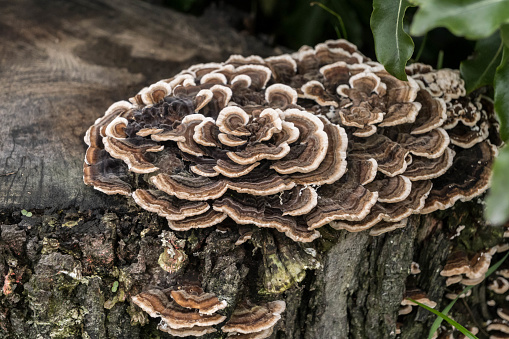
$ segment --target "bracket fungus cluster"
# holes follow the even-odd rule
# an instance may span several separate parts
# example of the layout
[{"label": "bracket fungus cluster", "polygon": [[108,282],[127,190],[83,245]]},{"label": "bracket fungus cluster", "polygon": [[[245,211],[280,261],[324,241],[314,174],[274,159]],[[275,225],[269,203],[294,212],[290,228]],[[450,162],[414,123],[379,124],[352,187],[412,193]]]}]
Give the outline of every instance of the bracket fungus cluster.
[{"label": "bracket fungus cluster", "polygon": [[[457,71],[447,69],[437,70],[420,63],[407,66],[408,81],[401,81],[391,75],[379,64],[362,55],[355,46],[343,40],[330,40],[312,47],[305,46],[295,53],[264,58],[233,55],[225,62],[194,65],[171,78],[163,80],[143,89],[129,100],[115,103],[86,132],[85,141],[88,146],[84,164],[84,182],[103,193],[130,196],[140,207],[167,219],[170,230],[181,231],[216,226],[220,231],[233,223],[240,225],[237,246],[248,240],[256,244],[255,227],[275,229],[296,242],[311,242],[320,236],[319,229],[324,225],[353,232],[368,230],[374,236],[406,226],[409,216],[450,208],[457,201],[469,201],[488,189],[491,166],[499,145],[492,101],[478,93],[467,94]],[[216,331],[217,325],[226,321],[226,302],[194,285],[175,290],[149,290],[133,297],[133,301],[151,316],[162,318],[159,329],[175,336],[200,336]],[[265,338],[270,336],[286,305],[281,300],[260,305],[239,303],[221,330],[234,338]],[[266,241],[261,247],[270,265],[280,267],[264,277],[265,289],[271,293],[280,293],[291,283],[303,279],[304,269],[320,267],[314,256],[303,248],[296,270],[290,262],[296,255],[285,255],[283,241],[278,248]],[[188,260],[178,239],[163,233],[165,250],[158,260],[162,268],[173,274]],[[486,266],[471,262],[464,270],[448,274],[462,280],[477,279]],[[280,275],[291,275],[289,282],[277,280]],[[411,306],[404,301],[402,313],[408,312]]]},{"label": "bracket fungus cluster", "polygon": [[399,80],[387,73],[381,65],[362,55],[355,46],[341,39],[302,48],[298,52],[269,58],[232,56],[226,62],[195,65],[170,78],[145,88],[129,100],[115,103],[88,130],[84,140],[88,146],[84,166],[84,182],[105,193],[131,196],[141,207],[168,219],[169,227],[176,231],[208,227],[219,224],[228,217],[237,223],[277,229],[295,241],[310,242],[320,236],[318,229],[325,225],[354,232],[370,229],[374,236],[405,225],[408,216],[449,208],[458,200],[469,200],[485,191],[489,184],[490,167],[497,149],[488,139],[490,128],[496,128],[491,100],[479,95],[465,96],[464,85],[457,71],[436,69],[416,63],[407,68],[409,82]]},{"label": "bracket fungus cluster", "polygon": [[274,328],[279,320],[281,319],[281,313],[285,311],[286,305],[284,301],[274,301],[258,305],[256,305],[246,302],[238,306],[233,312],[231,317],[226,324],[222,327],[222,331],[228,334],[227,338],[238,339],[259,339],[268,338],[273,332]]},{"label": "bracket fungus cluster", "polygon": [[205,293],[199,286],[184,286],[180,289],[166,291],[155,289],[140,293],[132,298],[133,302],[146,312],[152,317],[160,317],[161,319],[158,329],[177,337],[200,336],[211,333],[216,332],[216,330],[213,326],[223,322],[227,318],[215,312],[224,309],[227,305],[225,301],[221,301],[214,295],[210,293]]},{"label": "bracket fungus cluster", "polygon": [[[194,285],[186,285],[178,288],[165,290],[155,289],[144,292],[132,297],[133,302],[152,317],[160,317],[161,319],[158,329],[176,337],[201,336],[218,331],[213,327],[226,321],[226,316],[216,313],[228,307],[226,301],[221,301],[212,293],[205,293],[202,288]],[[277,323],[281,318],[281,313],[286,309],[285,301],[274,301],[257,305],[245,301],[236,307],[228,321],[220,329],[230,337],[240,339],[261,339],[269,337]]]}]

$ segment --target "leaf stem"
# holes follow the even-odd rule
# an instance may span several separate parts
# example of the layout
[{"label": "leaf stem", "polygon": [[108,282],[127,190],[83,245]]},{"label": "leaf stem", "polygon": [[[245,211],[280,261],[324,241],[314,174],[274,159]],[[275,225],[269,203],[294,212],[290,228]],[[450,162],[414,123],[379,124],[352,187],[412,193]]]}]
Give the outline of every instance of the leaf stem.
[{"label": "leaf stem", "polygon": [[[342,35],[344,39],[348,39],[346,29],[343,21],[340,15],[328,7],[324,4],[319,2],[311,2],[310,5],[312,6],[317,5],[331,14],[337,18],[339,22],[341,29]],[[339,38],[341,38],[341,36],[339,33],[338,29],[336,27],[336,31],[338,34]]]},{"label": "leaf stem", "polygon": [[417,54],[414,60],[416,62],[418,62],[424,50],[424,48],[426,44],[428,36],[428,32],[426,32],[426,34],[424,36],[420,46]]},{"label": "leaf stem", "polygon": [[438,54],[437,64],[436,68],[439,70],[442,69],[443,64],[444,52],[443,50],[440,50]]}]

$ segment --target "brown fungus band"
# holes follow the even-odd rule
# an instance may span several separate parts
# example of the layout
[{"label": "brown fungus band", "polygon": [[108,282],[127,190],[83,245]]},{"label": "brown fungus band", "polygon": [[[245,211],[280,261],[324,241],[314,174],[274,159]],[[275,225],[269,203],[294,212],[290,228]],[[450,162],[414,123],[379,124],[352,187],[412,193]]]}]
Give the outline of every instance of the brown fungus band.
[{"label": "brown fungus band", "polygon": [[417,63],[408,67],[409,82],[401,81],[387,73],[381,65],[360,54],[355,46],[342,39],[304,48],[293,54],[266,58],[233,56],[223,63],[199,64],[146,88],[128,101],[115,102],[88,131],[85,140],[88,145],[84,167],[84,182],[107,194],[131,195],[138,205],[167,219],[171,230],[211,227],[230,217],[238,224],[274,228],[296,241],[309,242],[320,236],[317,229],[329,223],[335,228],[355,232],[369,229],[376,235],[404,226],[409,216],[451,207],[458,200],[469,200],[485,191],[489,185],[490,167],[497,150],[488,139],[496,128],[491,101],[478,94],[465,95],[464,84],[456,70],[436,70]]}]

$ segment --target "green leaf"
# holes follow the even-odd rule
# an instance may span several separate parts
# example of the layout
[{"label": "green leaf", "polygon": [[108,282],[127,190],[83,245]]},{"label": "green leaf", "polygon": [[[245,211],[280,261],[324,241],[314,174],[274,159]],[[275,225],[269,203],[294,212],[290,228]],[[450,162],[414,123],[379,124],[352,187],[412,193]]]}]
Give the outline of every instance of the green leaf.
[{"label": "green leaf", "polygon": [[473,55],[468,60],[461,62],[460,69],[462,76],[465,81],[465,86],[468,93],[480,87],[493,84],[496,69],[502,59],[502,55],[503,45],[499,33],[495,31],[490,37],[477,41]]},{"label": "green leaf", "polygon": [[500,152],[494,163],[492,175],[492,184],[488,195],[486,199],[486,218],[488,222],[494,225],[503,225],[509,218],[509,196],[508,192],[509,188],[509,176],[507,175],[509,167],[509,147],[505,147]]},{"label": "green leaf", "polygon": [[414,46],[413,39],[403,30],[403,20],[406,9],[411,6],[409,0],[373,0],[373,11],[371,16],[370,25],[373,33],[375,44],[375,50],[378,61],[384,65],[387,71],[401,80],[407,80],[405,68],[407,62],[413,54]]},{"label": "green leaf", "polygon": [[117,292],[118,286],[119,286],[119,282],[117,281],[116,280],[113,284],[112,289],[111,289],[113,293]]},{"label": "green leaf", "polygon": [[509,22],[509,0],[420,0],[416,1],[420,6],[413,19],[410,31],[412,35],[422,35],[434,28],[439,27],[445,27],[451,31],[454,35],[464,37],[475,40],[490,36],[500,25]]},{"label": "green leaf", "polygon": [[[495,161],[492,174],[492,185],[489,193],[486,199],[486,218],[492,225],[503,225],[509,218],[509,196],[507,192],[509,189],[509,176],[507,176],[509,169],[509,148],[506,147],[499,151],[499,155]],[[506,89],[509,88],[509,25],[507,24],[501,27],[501,37],[503,45],[503,54],[501,63],[496,70],[494,82],[495,94],[495,110],[500,121],[500,133],[503,140],[507,142],[509,138],[509,91]]]},{"label": "green leaf", "polygon": [[[458,294],[458,296],[447,305],[441,313],[447,315],[450,310],[454,305],[461,295],[465,294],[476,285],[470,285],[465,288],[462,292]],[[498,269],[509,256],[509,251],[503,258],[489,268],[489,269],[485,274],[485,278],[489,277],[492,274]],[[438,317],[434,322],[431,327],[429,333],[428,339],[431,339],[440,326],[444,318]]]},{"label": "green leaf", "polygon": [[32,216],[32,212],[27,212],[26,215],[27,217],[31,217]]},{"label": "green leaf", "polygon": [[[503,44],[504,44],[502,60],[499,66],[496,70],[494,82],[495,91],[494,100],[495,110],[501,123],[500,132],[502,139],[507,142],[509,139],[509,69],[509,24],[501,26],[501,36]],[[509,185],[505,187],[509,190]],[[505,170],[509,169],[506,165]]]},{"label": "green leaf", "polygon": [[22,211],[21,209],[21,214],[25,216],[26,216],[28,212],[24,209]]}]

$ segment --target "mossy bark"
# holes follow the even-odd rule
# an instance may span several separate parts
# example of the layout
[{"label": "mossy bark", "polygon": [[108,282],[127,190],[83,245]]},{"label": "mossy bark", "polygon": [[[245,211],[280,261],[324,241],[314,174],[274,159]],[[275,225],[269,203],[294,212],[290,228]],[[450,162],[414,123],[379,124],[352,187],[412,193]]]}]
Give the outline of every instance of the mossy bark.
[{"label": "mossy bark", "polygon": [[[418,261],[424,274],[410,280],[436,301],[441,301],[445,281],[438,273],[450,249],[449,233],[471,213],[464,209],[440,216],[443,222],[434,217],[413,217],[406,228],[375,238],[365,233],[337,232],[325,226],[322,230],[322,238],[307,247],[292,243],[282,236],[265,230],[257,233],[251,241],[241,246],[233,245],[238,236],[234,229],[222,234],[212,229],[178,233],[178,237],[185,240],[187,259],[178,273],[167,273],[158,263],[162,250],[161,233],[168,228],[165,220],[142,210],[124,197],[106,196],[82,183],[82,165],[85,148],[83,137],[87,128],[112,103],[130,97],[143,87],[195,63],[224,60],[231,54],[254,54],[269,55],[274,52],[252,38],[237,33],[227,25],[224,13],[212,11],[199,18],[190,17],[134,0],[94,1],[71,0],[46,2],[21,0],[0,2],[0,103],[0,287],[0,338],[146,338],[169,337],[156,329],[157,323],[129,301],[131,296],[149,288],[168,288],[187,279],[199,279],[206,290],[214,292],[230,305],[225,311],[229,315],[236,303],[247,298],[254,300],[284,299],[288,307],[273,338],[387,338],[395,336],[398,307],[408,281],[410,262]],[[405,321],[404,337],[423,337],[432,319],[426,312],[419,312]],[[480,243],[465,241],[478,249],[494,243],[498,234],[490,234]]]}]

